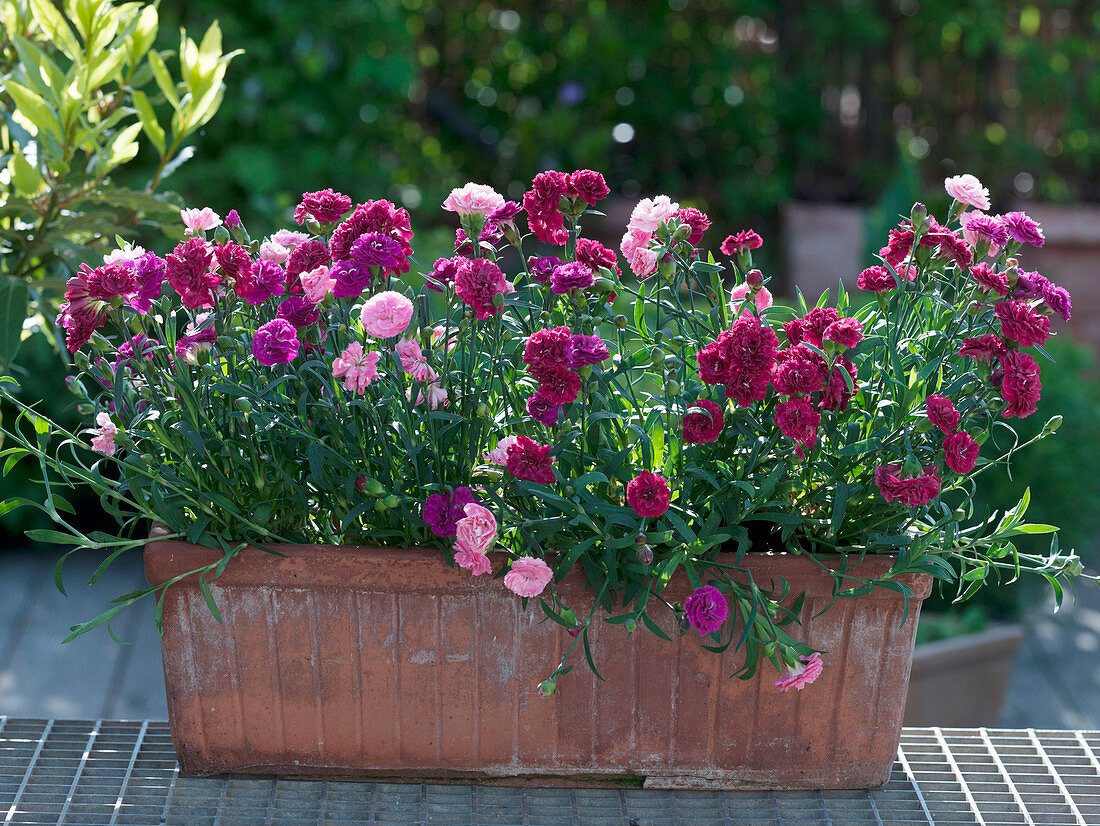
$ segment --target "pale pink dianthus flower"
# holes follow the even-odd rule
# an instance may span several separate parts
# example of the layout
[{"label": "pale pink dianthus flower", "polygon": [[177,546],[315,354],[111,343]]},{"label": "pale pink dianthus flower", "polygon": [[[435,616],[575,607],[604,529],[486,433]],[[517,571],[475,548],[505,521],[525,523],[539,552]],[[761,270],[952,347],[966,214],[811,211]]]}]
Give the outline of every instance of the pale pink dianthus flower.
[{"label": "pale pink dianthus flower", "polygon": [[461,216],[476,214],[487,216],[505,203],[505,199],[491,187],[487,185],[470,182],[459,188],[453,189],[442,205],[442,209],[454,212]]},{"label": "pale pink dianthus flower", "polygon": [[373,296],[364,303],[361,312],[361,319],[364,329],[374,338],[388,338],[398,335],[406,330],[412,318],[414,308],[410,299],[395,291],[384,291]]},{"label": "pale pink dianthus flower", "polygon": [[360,342],[352,342],[333,363],[333,376],[345,378],[345,388],[358,394],[363,394],[368,386],[378,375],[377,364],[381,355],[377,351],[365,352]]},{"label": "pale pink dianthus flower", "polygon": [[184,233],[188,235],[198,232],[204,232],[218,227],[222,222],[220,216],[209,207],[200,208],[181,209],[181,218],[186,228]]},{"label": "pale pink dianthus flower", "polygon": [[806,686],[812,683],[819,677],[823,670],[823,665],[819,652],[815,652],[808,657],[800,657],[800,664],[794,667],[790,667],[774,684],[781,692],[785,692],[793,688],[800,691]]},{"label": "pale pink dianthus flower", "polygon": [[978,178],[970,174],[963,174],[945,179],[945,190],[952,198],[961,203],[979,210],[990,210],[989,190],[983,186]]},{"label": "pale pink dianthus flower", "polygon": [[334,287],[336,279],[330,275],[330,270],[328,266],[322,265],[314,269],[300,274],[299,278],[304,293],[309,301],[314,304],[320,304]]},{"label": "pale pink dianthus flower", "polygon": [[552,577],[552,571],[545,561],[530,557],[523,557],[513,561],[510,571],[504,576],[504,583],[507,588],[521,597],[535,597],[542,593]]}]

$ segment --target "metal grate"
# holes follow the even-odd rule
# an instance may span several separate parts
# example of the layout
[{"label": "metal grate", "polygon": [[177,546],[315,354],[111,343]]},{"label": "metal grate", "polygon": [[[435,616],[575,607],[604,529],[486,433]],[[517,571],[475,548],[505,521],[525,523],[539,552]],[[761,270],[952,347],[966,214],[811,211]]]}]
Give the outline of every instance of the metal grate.
[{"label": "metal grate", "polygon": [[295,781],[252,779],[200,780],[180,777],[166,724],[143,722],[33,720],[0,717],[0,824],[240,826],[322,824],[522,824],[526,826],[573,824],[632,826],[765,824],[1055,824],[1069,826],[1100,825],[1100,732],[963,729],[905,729],[890,783],[872,791],[770,792],[700,792]]}]

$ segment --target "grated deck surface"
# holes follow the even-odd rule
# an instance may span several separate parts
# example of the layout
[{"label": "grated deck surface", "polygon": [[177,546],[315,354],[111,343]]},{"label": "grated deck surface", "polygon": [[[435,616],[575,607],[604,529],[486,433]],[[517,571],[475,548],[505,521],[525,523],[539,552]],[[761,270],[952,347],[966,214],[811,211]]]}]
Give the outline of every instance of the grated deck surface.
[{"label": "grated deck surface", "polygon": [[871,791],[774,792],[706,792],[506,787],[325,781],[311,782],[266,779],[193,779],[180,777],[166,723],[48,720],[0,717],[0,824],[240,826],[323,824],[470,824],[664,826],[807,824],[842,826],[854,824],[1040,824],[1097,826],[1100,822],[1100,732],[972,729],[906,729],[889,784]]}]

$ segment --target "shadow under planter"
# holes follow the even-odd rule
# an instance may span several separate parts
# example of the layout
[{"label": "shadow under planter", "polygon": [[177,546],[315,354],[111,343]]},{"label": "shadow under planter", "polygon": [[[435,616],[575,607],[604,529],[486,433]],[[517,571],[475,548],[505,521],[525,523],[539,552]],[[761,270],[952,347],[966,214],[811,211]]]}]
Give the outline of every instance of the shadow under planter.
[{"label": "shadow under planter", "polygon": [[[807,593],[796,635],[825,653],[825,673],[804,691],[779,692],[768,663],[750,680],[731,679],[742,654],[705,651],[696,632],[680,635],[671,612],[654,617],[673,640],[639,630],[629,640],[621,627],[595,622],[591,634],[593,658],[607,682],[595,678],[578,650],[555,695],[541,699],[534,688],[557,664],[572,641],[565,629],[546,619],[534,600],[527,611],[499,579],[475,578],[446,564],[437,550],[279,545],[280,557],[252,547],[243,551],[209,587],[225,622],[213,619],[194,576],[170,587],[164,600],[162,648],[172,736],[184,774],[258,773],[291,776],[395,777],[509,783],[642,785],[653,788],[865,788],[886,783],[898,746],[919,606],[931,588],[926,574],[902,578],[915,591],[907,612],[901,595],[883,588],[861,598],[841,599],[822,616],[816,616],[832,599],[833,577],[804,557],[750,553],[742,563],[761,587],[786,579],[793,595]],[[174,541],[156,541],[145,547],[147,579],[156,585],[221,558],[219,551]],[[581,617],[594,600],[576,568],[555,587]],[[871,578],[887,571],[894,558],[877,556],[859,564],[858,575]],[[691,591],[685,575],[676,574],[663,596],[680,601]]]},{"label": "shadow under planter", "polygon": [[997,727],[1014,660],[1023,637],[1022,627],[1015,625],[993,627],[980,632],[918,645],[915,650],[904,718],[904,725],[922,727]]}]

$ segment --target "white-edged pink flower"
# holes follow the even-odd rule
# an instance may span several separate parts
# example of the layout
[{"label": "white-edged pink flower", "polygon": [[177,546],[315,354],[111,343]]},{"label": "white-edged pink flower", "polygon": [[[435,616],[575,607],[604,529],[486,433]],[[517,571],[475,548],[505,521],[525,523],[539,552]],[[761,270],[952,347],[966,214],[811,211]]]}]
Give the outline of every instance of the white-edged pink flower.
[{"label": "white-edged pink flower", "polygon": [[402,338],[394,348],[400,359],[403,370],[415,380],[421,382],[435,382],[439,375],[429,366],[420,343],[413,338]]},{"label": "white-edged pink flower", "polygon": [[505,198],[487,185],[470,182],[459,188],[453,189],[442,205],[443,210],[451,211],[463,216],[476,213],[486,217],[505,203]]},{"label": "white-edged pink flower", "polygon": [[545,561],[531,557],[522,557],[512,562],[510,571],[504,576],[504,583],[507,588],[521,597],[535,597],[542,593],[552,577],[552,571]]},{"label": "white-edged pink flower", "polygon": [[90,443],[93,449],[107,456],[113,456],[116,449],[115,438],[119,431],[118,427],[111,421],[110,414],[104,411],[97,414],[96,420],[97,426],[96,435]]},{"label": "white-edged pink flower", "polygon": [[507,463],[509,447],[518,442],[519,436],[514,435],[508,435],[499,440],[495,449],[484,455],[483,460],[484,462],[505,467]]},{"label": "white-edged pink flower", "polygon": [[652,232],[632,228],[628,228],[621,239],[620,249],[625,257],[629,258],[639,249],[645,248],[649,243],[652,238]]},{"label": "white-edged pink flower", "polygon": [[[418,391],[416,400],[414,406],[426,405],[432,410],[436,410],[447,405],[449,398],[448,392],[435,382],[430,382],[424,386],[423,390]],[[412,396],[412,387],[406,391],[406,398],[411,400]]]},{"label": "white-edged pink flower", "polygon": [[181,210],[181,218],[186,228],[184,233],[188,235],[213,229],[219,226],[222,222],[220,216],[207,206],[201,209],[194,208]]},{"label": "white-edged pink flower", "polygon": [[474,503],[468,503],[464,509],[465,516],[456,522],[456,543],[461,543],[467,548],[479,553],[484,553],[495,543],[498,530],[497,522],[492,512],[480,504]]},{"label": "white-edged pink flower", "polygon": [[286,229],[280,229],[271,236],[270,240],[288,250],[288,252],[292,251],[310,238],[308,233]]},{"label": "white-edged pink flower", "polygon": [[365,352],[361,343],[356,341],[351,343],[333,362],[333,376],[339,378],[344,378],[345,388],[358,394],[363,394],[368,386],[378,375],[377,364],[381,355],[377,351]]},{"label": "white-edged pink flower", "polygon": [[374,338],[388,338],[398,335],[407,329],[412,318],[414,308],[411,300],[401,293],[391,290],[377,293],[365,302],[361,311],[361,319],[364,329]]},{"label": "white-edged pink flower", "polygon": [[329,267],[324,264],[312,270],[301,273],[299,279],[306,297],[313,304],[320,304],[332,290],[335,284],[335,278],[331,277]]},{"label": "white-edged pink flower", "polygon": [[978,178],[970,173],[946,178],[944,184],[946,192],[957,201],[968,206],[985,211],[989,210],[991,205],[988,189],[983,186]]},{"label": "white-edged pink flower", "polygon": [[267,239],[261,243],[259,253],[259,258],[281,265],[286,262],[290,254],[290,250],[272,239]]},{"label": "white-edged pink flower", "polygon": [[120,262],[133,261],[145,254],[146,250],[142,247],[139,246],[135,247],[114,250],[104,255],[103,261],[104,265]]},{"label": "white-edged pink flower", "polygon": [[819,677],[823,670],[823,664],[819,653],[815,652],[808,657],[801,657],[799,665],[790,669],[773,683],[783,693],[793,688],[799,690],[812,683]]},{"label": "white-edged pink flower", "polygon": [[[741,284],[731,289],[729,306],[731,313],[736,313],[742,302],[749,292],[750,286],[746,284]],[[755,296],[754,302],[758,313],[762,314],[764,310],[772,306],[773,302],[773,297],[766,287],[761,286]],[[738,317],[744,317],[753,314],[749,308],[745,307],[741,311]]]},{"label": "white-edged pink flower", "polygon": [[671,201],[666,195],[659,195],[651,199],[641,199],[632,212],[628,225],[628,229],[636,229],[651,233],[656,231],[659,226],[673,215],[679,208],[679,204]]}]

